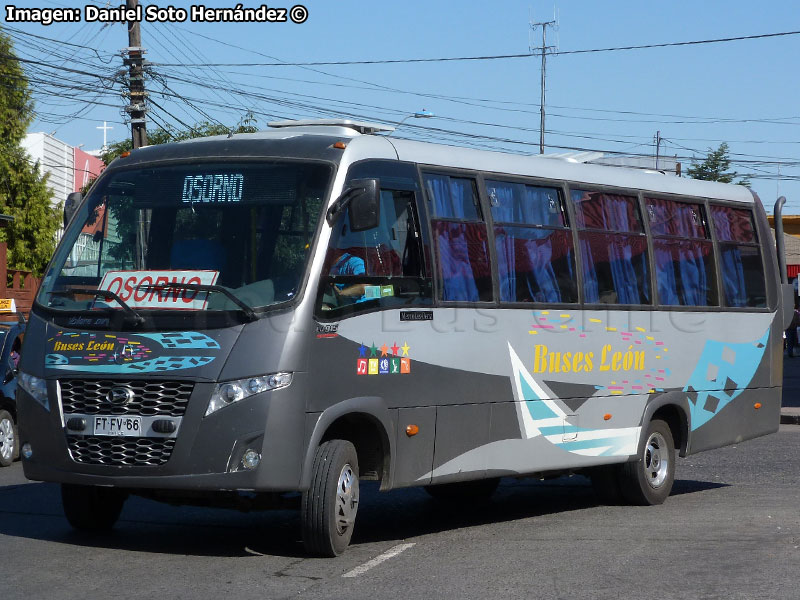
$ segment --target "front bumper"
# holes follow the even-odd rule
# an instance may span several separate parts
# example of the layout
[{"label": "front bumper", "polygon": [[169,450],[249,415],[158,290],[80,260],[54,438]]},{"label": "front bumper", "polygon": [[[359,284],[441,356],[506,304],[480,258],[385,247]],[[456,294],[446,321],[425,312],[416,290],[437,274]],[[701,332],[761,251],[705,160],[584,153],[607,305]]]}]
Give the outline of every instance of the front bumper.
[{"label": "front bumper", "polygon": [[[26,477],[33,480],[63,483],[171,490],[248,490],[268,492],[299,491],[303,459],[305,378],[302,373],[296,373],[292,385],[286,388],[258,394],[204,417],[214,384],[197,382],[194,387],[168,460],[164,464],[156,466],[129,466],[75,462],[67,440],[68,433],[55,379],[47,381],[51,407],[48,412],[21,389],[17,393],[20,427],[20,443],[30,445],[33,452],[31,458],[22,460]],[[262,457],[259,467],[246,471],[241,464],[241,457],[247,449],[256,449]]]}]

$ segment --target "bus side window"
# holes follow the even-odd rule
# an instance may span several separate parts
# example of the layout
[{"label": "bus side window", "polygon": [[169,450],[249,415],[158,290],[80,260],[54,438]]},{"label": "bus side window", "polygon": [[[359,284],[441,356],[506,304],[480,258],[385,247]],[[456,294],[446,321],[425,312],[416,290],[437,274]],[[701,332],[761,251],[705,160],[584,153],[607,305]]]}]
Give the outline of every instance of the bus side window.
[{"label": "bus side window", "polygon": [[409,191],[381,189],[380,224],[371,230],[353,232],[350,226],[348,211],[344,211],[335,223],[326,256],[318,298],[317,311],[327,317],[335,317],[365,310],[431,304],[429,277],[425,274],[413,192]]},{"label": "bus side window", "polygon": [[487,194],[490,200],[494,229],[501,302],[577,303],[578,299],[573,238],[569,227],[560,192],[557,188],[543,187],[486,179]]},{"label": "bus side window", "polygon": [[476,183],[475,179],[428,173],[423,176],[432,214],[431,221],[436,250],[436,260],[440,283],[440,296],[443,301],[481,302],[492,301],[493,296],[487,227],[481,214]]},{"label": "bus side window", "polygon": [[751,211],[725,206],[711,205],[710,210],[719,250],[723,290],[724,305],[730,307],[766,307],[766,288],[762,258]]},{"label": "bus side window", "polygon": [[575,209],[583,268],[583,286],[585,303],[594,303],[632,305],[653,303],[650,287],[647,241],[639,211],[637,198],[633,196],[573,189],[571,193]]},{"label": "bus side window", "polygon": [[653,240],[656,277],[659,304],[679,306],[717,306],[716,274],[713,249],[702,205],[696,203],[680,202],[665,199],[644,197]]}]

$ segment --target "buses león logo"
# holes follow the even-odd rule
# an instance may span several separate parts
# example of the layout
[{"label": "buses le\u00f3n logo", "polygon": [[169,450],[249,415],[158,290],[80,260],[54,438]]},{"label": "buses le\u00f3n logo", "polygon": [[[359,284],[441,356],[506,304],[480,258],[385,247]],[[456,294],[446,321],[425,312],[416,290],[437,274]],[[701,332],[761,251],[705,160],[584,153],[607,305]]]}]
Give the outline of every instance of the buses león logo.
[{"label": "buses le\u00f3n logo", "polygon": [[398,346],[396,342],[390,347],[384,343],[381,347],[377,347],[374,342],[370,346],[360,345],[356,371],[357,375],[378,375],[411,374],[411,361],[409,354],[410,347],[405,341],[402,346]]}]

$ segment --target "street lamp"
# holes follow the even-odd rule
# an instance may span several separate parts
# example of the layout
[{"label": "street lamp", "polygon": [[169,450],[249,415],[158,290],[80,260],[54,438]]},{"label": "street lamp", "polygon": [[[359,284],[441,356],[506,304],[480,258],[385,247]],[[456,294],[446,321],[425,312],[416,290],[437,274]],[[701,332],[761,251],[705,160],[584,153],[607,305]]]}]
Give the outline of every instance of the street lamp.
[{"label": "street lamp", "polygon": [[423,108],[422,110],[406,116],[400,122],[396,124],[395,129],[386,136],[390,136],[405,123],[405,121],[412,118],[419,119],[424,119],[436,117],[434,113]]}]

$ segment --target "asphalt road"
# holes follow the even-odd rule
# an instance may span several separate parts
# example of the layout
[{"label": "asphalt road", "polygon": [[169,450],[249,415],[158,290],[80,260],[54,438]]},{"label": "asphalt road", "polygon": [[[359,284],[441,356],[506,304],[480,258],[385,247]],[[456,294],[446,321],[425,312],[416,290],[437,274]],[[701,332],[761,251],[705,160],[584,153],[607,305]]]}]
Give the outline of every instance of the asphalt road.
[{"label": "asphalt road", "polygon": [[787,599],[800,597],[794,575],[800,558],[800,513],[798,509],[800,426],[783,426],[778,434],[680,460],[673,494],[664,505],[655,507],[607,507],[597,505],[587,480],[579,476],[547,482],[504,480],[493,500],[485,506],[455,508],[438,504],[416,489],[379,494],[374,487],[365,490],[352,547],[339,559],[308,559],[303,556],[297,517],[293,512],[240,513],[231,511],[168,506],[140,499],[130,499],[113,534],[91,538],[72,531],[62,516],[58,486],[25,481],[20,464],[0,470],[0,599],[99,598],[248,598],[549,598]]},{"label": "asphalt road", "polygon": [[[62,515],[58,486],[26,481],[19,463],[0,471],[0,600],[51,598],[135,598],[202,599],[341,598],[414,598],[659,599],[783,600],[800,598],[795,573],[800,563],[800,476],[800,425],[784,425],[777,434],[679,460],[673,494],[662,507],[610,507],[598,505],[587,480],[579,476],[549,481],[504,480],[490,504],[460,508],[435,502],[419,489],[381,493],[365,484],[353,544],[344,556],[332,560],[304,558],[296,512],[242,513],[231,511],[168,506],[136,498],[129,500],[113,533],[96,538],[73,532]],[[785,360],[784,406],[800,407],[800,358]]]}]

